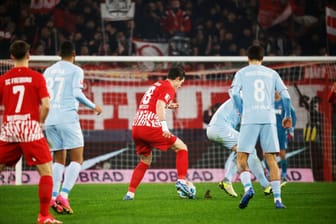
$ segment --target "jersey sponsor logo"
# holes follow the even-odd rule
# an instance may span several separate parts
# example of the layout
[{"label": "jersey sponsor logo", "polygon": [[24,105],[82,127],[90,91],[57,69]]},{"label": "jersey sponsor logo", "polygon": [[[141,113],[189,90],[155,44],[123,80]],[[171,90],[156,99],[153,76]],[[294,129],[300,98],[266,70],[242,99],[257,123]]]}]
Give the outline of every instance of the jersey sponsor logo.
[{"label": "jersey sponsor logo", "polygon": [[158,115],[150,111],[145,110],[143,111],[138,111],[134,120],[133,125],[134,126],[139,126],[156,127],[160,127],[161,125],[159,120]]},{"label": "jersey sponsor logo", "polygon": [[16,120],[18,121],[11,122],[7,122],[2,124],[1,129],[0,140],[7,142],[29,142],[38,140],[44,137],[42,130],[38,122],[37,121],[27,120],[28,121]]}]

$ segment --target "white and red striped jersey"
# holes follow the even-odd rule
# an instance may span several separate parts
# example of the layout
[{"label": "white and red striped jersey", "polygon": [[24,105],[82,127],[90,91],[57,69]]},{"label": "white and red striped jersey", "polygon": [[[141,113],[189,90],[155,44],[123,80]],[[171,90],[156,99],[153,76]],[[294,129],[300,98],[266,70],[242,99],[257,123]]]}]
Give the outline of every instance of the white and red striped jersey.
[{"label": "white and red striped jersey", "polygon": [[38,140],[43,138],[42,130],[39,124],[40,108],[41,99],[49,96],[49,95],[44,77],[38,72],[26,67],[15,67],[0,77],[0,100],[4,106],[4,110],[1,128],[0,140],[8,142],[28,142]]}]

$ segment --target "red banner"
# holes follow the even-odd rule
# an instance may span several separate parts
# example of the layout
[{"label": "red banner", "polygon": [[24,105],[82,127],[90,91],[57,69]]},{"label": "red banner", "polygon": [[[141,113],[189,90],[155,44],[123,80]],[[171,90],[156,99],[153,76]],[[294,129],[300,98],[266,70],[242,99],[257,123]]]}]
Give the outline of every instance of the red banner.
[{"label": "red banner", "polygon": [[326,28],[327,36],[330,41],[336,42],[336,9],[332,8],[327,6],[326,9]]},{"label": "red banner", "polygon": [[288,3],[283,4],[281,0],[261,0],[259,1],[258,22],[263,29],[267,29],[288,19],[291,14],[293,13],[293,9],[292,5],[289,0]]}]

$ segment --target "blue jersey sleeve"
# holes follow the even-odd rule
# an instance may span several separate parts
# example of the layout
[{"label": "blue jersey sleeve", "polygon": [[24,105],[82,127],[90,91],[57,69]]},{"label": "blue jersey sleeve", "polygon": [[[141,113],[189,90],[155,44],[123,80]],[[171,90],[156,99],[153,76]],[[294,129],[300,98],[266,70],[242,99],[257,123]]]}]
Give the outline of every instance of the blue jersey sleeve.
[{"label": "blue jersey sleeve", "polygon": [[242,103],[242,99],[240,95],[241,87],[242,86],[240,78],[239,72],[237,72],[231,86],[231,91],[232,97],[234,104],[234,105],[240,114],[242,114],[243,107]]},{"label": "blue jersey sleeve", "polygon": [[93,109],[95,108],[95,104],[90,100],[86,97],[82,91],[83,87],[84,77],[83,70],[79,68],[74,77],[73,82],[73,94],[76,99],[82,104],[87,107]]},{"label": "blue jersey sleeve", "polygon": [[297,118],[295,109],[291,104],[291,110],[292,124],[293,129],[296,125],[297,119]]},{"label": "blue jersey sleeve", "polygon": [[284,109],[285,114],[284,117],[287,118],[291,117],[291,102],[289,94],[287,90],[288,89],[285,89],[281,91],[280,94],[282,98]]}]

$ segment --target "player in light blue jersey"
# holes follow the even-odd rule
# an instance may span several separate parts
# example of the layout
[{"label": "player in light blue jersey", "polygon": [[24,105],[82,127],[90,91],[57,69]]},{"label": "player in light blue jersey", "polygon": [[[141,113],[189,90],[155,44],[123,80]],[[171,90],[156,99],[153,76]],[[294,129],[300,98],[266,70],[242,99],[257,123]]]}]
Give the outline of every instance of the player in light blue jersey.
[{"label": "player in light blue jersey", "polygon": [[277,72],[274,70],[262,65],[264,50],[260,45],[253,45],[247,49],[248,63],[250,64],[242,68],[236,73],[231,87],[232,91],[232,96],[235,106],[241,115],[241,122],[240,133],[238,141],[237,157],[238,169],[241,181],[244,187],[245,192],[238,206],[242,209],[246,207],[253,196],[254,192],[251,182],[251,176],[247,162],[249,154],[253,152],[255,146],[258,138],[270,171],[270,180],[273,192],[275,208],[285,208],[285,205],[282,203],[280,185],[280,175],[278,165],[276,160],[276,156],[279,152],[279,144],[277,136],[276,123],[276,119],[274,109],[274,103],[275,91],[279,92],[282,98],[284,107],[285,115],[282,123],[285,128],[289,128],[293,125],[290,113],[290,108],[291,102],[289,94],[285,85]]},{"label": "player in light blue jersey", "polygon": [[[238,131],[240,123],[240,117],[238,111],[234,107],[233,102],[230,98],[219,107],[213,115],[211,119],[207,128],[207,136],[209,140],[219,143],[227,149],[232,151],[225,164],[225,169],[226,171],[224,176],[223,181],[219,182],[219,187],[231,196],[236,197],[238,196],[234,189],[232,185],[232,178],[236,175],[237,171],[236,155],[239,133]],[[248,163],[251,170],[256,177],[259,181],[264,190],[265,195],[268,195],[272,193],[272,190],[269,181],[266,179],[262,165],[257,155],[256,150],[254,150],[251,154],[248,159]]]},{"label": "player in light blue jersey", "polygon": [[[83,162],[83,156],[84,140],[79,120],[78,109],[80,103],[96,112],[97,116],[102,113],[102,108],[88,99],[82,92],[84,75],[83,71],[79,66],[74,65],[75,55],[75,49],[73,44],[69,41],[64,41],[61,46],[60,55],[62,59],[46,69],[44,73],[51,99],[51,105],[49,113],[45,123],[45,132],[53,153],[54,162],[53,165],[53,179],[54,183],[52,197],[51,206],[56,212],[72,214],[73,212],[69,203],[68,196],[75,183],[81,169],[81,165]],[[66,163],[67,151],[69,152],[70,164],[65,168]],[[64,180],[61,188],[63,173],[64,171]]]},{"label": "player in light blue jersey", "polygon": [[296,113],[295,109],[291,104],[291,111],[292,123],[292,127],[290,128],[284,128],[282,125],[282,121],[285,115],[284,107],[282,99],[280,94],[276,90],[275,95],[275,109],[277,124],[277,128],[278,136],[280,151],[279,156],[280,158],[279,165],[281,169],[281,179],[282,183],[280,184],[285,185],[287,182],[287,178],[288,160],[286,157],[286,153],[288,146],[288,138],[293,138],[294,136],[294,130],[296,123]]}]

